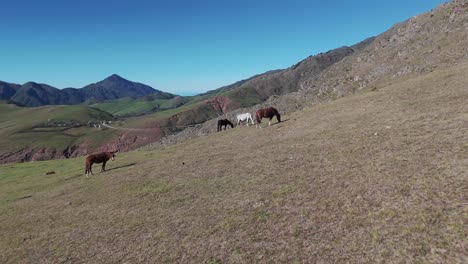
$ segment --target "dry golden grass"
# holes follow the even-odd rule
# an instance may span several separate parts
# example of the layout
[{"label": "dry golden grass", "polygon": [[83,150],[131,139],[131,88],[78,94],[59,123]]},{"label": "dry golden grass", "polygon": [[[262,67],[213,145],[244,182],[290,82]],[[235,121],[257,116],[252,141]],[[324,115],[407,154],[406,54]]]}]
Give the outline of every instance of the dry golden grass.
[{"label": "dry golden grass", "polygon": [[[468,112],[468,63],[450,69],[412,78],[286,116],[284,122],[260,129],[241,127],[154,151],[137,151],[119,155],[116,161],[107,163],[108,172],[87,179],[83,176],[84,158],[0,166],[0,263],[11,263],[280,263],[467,263]],[[49,170],[57,171],[54,175],[44,175]]]}]

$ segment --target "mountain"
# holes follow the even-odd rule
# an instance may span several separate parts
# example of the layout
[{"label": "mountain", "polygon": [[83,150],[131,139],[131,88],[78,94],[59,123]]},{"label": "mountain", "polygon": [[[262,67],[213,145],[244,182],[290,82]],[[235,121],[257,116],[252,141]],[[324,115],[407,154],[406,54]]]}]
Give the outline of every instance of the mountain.
[{"label": "mountain", "polygon": [[241,96],[247,92],[248,90],[250,95],[255,93],[260,101],[264,101],[273,95],[280,95],[296,91],[300,88],[299,83],[304,79],[309,77],[318,75],[332,65],[342,60],[342,59],[359,50],[372,40],[371,39],[365,41],[359,45],[351,47],[342,47],[328,51],[328,52],[309,57],[287,69],[271,71],[251,79],[236,88],[232,92],[232,96],[237,97]]},{"label": "mountain", "polygon": [[19,105],[28,106],[57,105],[64,105],[79,104],[89,100],[97,101],[106,100],[111,100],[126,97],[140,97],[150,95],[159,99],[169,99],[175,97],[175,95],[157,90],[147,85],[127,80],[115,74],[99,82],[91,84],[79,89],[73,88],[58,89],[46,84],[40,84],[33,82],[29,82],[22,85],[12,84],[0,82],[0,99],[9,100]]},{"label": "mountain", "polygon": [[[239,106],[244,107],[250,106],[264,101],[273,95],[280,95],[296,91],[300,88],[299,84],[302,80],[311,76],[315,76],[334,64],[353,53],[361,49],[371,42],[373,38],[371,38],[351,47],[342,47],[323,53],[309,57],[298,63],[286,69],[273,70],[253,76],[247,79],[208,92],[201,95],[216,96],[226,96],[238,103]],[[248,97],[249,100],[244,100]],[[232,108],[227,109],[232,111]]]},{"label": "mountain", "polygon": [[[269,78],[261,77],[245,83],[232,91],[240,94],[251,87],[256,87],[255,92],[275,91],[275,86],[280,93],[265,93],[263,97],[280,94],[282,96],[270,96],[263,104],[276,106],[283,111],[294,111],[303,106],[314,104],[320,102],[334,100],[367,89],[375,90],[399,78],[406,78],[417,75],[426,74],[438,69],[450,67],[468,60],[468,32],[466,28],[468,24],[468,2],[455,0],[440,5],[432,10],[396,24],[378,36],[367,39],[347,49],[335,50],[308,59],[291,68],[274,74]],[[325,68],[305,66],[317,59]],[[324,64],[331,57],[334,63]]]},{"label": "mountain", "polygon": [[430,11],[411,18],[401,23],[397,23],[385,32],[371,39],[363,46],[339,62],[332,65],[318,75],[310,75],[299,82],[299,92],[287,95],[279,99],[284,101],[293,100],[299,105],[307,104],[321,100],[333,100],[366,89],[376,90],[381,86],[400,78],[405,78],[428,73],[464,62],[468,60],[468,32],[466,28],[468,24],[468,3],[464,1],[451,1],[441,5]]},{"label": "mountain", "polygon": [[17,91],[10,99],[11,101],[24,106],[38,106],[52,104],[60,104],[60,90],[51,86],[44,84],[40,84],[33,82],[27,82],[20,87]]},{"label": "mountain", "polygon": [[103,80],[97,83],[91,84],[82,88],[81,91],[86,99],[105,100],[109,100],[121,98],[126,97],[140,97],[151,94],[154,96],[155,95],[160,99],[169,99],[174,97],[174,95],[160,91],[156,90],[150,86],[135,82],[129,81],[115,74],[114,74]]},{"label": "mountain", "polygon": [[17,91],[20,87],[20,85],[7,83],[5,82],[0,81],[0,99],[7,100],[9,100]]}]

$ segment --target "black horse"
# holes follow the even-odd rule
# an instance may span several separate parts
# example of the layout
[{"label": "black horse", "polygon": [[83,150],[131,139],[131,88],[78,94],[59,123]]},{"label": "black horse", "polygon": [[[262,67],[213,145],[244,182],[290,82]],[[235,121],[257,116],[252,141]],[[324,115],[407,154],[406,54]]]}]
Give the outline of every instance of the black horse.
[{"label": "black horse", "polygon": [[226,130],[227,126],[230,125],[232,129],[233,128],[234,128],[233,122],[232,124],[228,119],[221,119],[223,120],[218,120],[217,131],[219,132],[222,130],[222,126],[224,126],[224,130]]}]

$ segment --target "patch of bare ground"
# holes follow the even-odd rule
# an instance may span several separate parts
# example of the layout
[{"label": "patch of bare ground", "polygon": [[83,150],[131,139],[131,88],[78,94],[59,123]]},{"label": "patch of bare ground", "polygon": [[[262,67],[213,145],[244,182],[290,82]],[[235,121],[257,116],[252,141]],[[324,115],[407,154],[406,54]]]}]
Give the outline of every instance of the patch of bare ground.
[{"label": "patch of bare ground", "polygon": [[[240,127],[153,151],[136,151],[117,156],[117,161],[108,163],[108,172],[95,175],[91,178],[73,177],[83,173],[83,159],[18,164],[0,167],[9,177],[0,178],[1,190],[8,188],[8,193],[0,194],[0,263],[215,263],[466,263],[467,258],[468,116],[468,63],[453,68],[434,72],[317,106],[284,117],[284,122],[260,129]],[[42,188],[37,181],[37,171],[26,170],[26,166],[43,166],[58,173],[47,177],[55,180]],[[28,199],[14,199],[30,195]]]}]

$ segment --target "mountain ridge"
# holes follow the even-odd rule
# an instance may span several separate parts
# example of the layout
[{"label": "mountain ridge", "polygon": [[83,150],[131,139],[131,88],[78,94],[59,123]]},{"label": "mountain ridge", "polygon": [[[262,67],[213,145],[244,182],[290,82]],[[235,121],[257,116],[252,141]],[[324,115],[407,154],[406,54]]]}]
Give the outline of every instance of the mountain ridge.
[{"label": "mountain ridge", "polygon": [[148,95],[154,95],[161,99],[169,99],[175,97],[175,95],[155,89],[150,86],[137,82],[133,82],[123,78],[116,74],[113,74],[101,81],[87,85],[81,88],[67,88],[61,89],[45,84],[33,82],[27,82],[22,85],[9,83],[0,81],[0,99],[7,100],[22,106],[31,106],[33,107],[45,105],[70,105],[83,103],[89,100],[96,100],[96,101],[117,99],[125,97],[140,97]]}]

